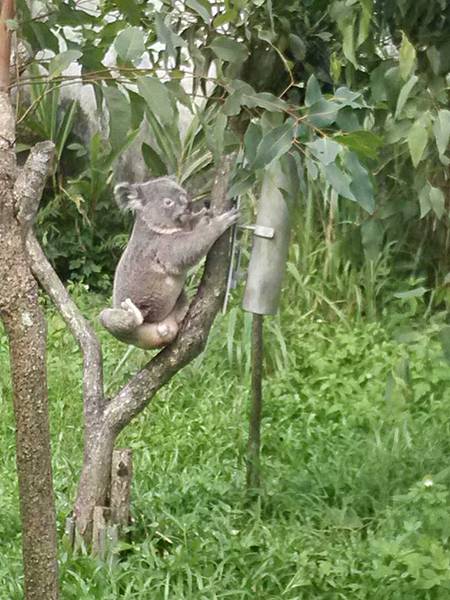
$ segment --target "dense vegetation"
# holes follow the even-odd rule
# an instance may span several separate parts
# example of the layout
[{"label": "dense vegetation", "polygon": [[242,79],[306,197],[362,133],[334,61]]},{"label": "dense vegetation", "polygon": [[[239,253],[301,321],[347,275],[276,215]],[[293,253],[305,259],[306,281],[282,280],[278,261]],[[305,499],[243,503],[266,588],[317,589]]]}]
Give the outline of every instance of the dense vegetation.
[{"label": "dense vegetation", "polygon": [[[16,28],[38,56],[21,80],[18,108],[18,152],[24,155],[32,142],[49,138],[56,143],[58,159],[36,224],[46,252],[88,316],[93,319],[108,300],[114,266],[127,238],[129,221],[111,208],[112,183],[122,169],[116,163],[133,145],[144,158],[148,174],[174,173],[197,197],[204,196],[211,169],[227,151],[239,151],[232,192],[242,195],[243,215],[250,220],[264,167],[279,159],[288,182],[284,192],[292,208],[293,240],[280,316],[267,321],[263,462],[264,488],[260,501],[249,505],[244,496],[246,420],[250,375],[250,319],[239,309],[239,288],[228,315],[217,322],[205,353],[160,392],[152,407],[122,435],[121,443],[135,450],[132,535],[109,564],[61,549],[62,600],[266,598],[271,599],[447,600],[450,587],[450,467],[450,432],[448,290],[450,279],[449,190],[450,86],[450,4],[444,0],[307,0],[258,0],[130,2],[107,0],[95,11],[75,1],[42,3],[42,18],[33,18],[23,0]],[[60,536],[73,502],[82,453],[81,358],[60,317],[46,304],[49,326],[49,368],[56,499]],[[17,600],[22,597],[19,517],[14,469],[14,434],[6,339],[0,332],[1,467],[0,560],[0,599]],[[101,331],[107,375],[117,387],[144,363],[144,353],[136,349],[117,373],[124,348]],[[64,88],[74,82],[93,88],[98,124],[88,141],[83,136],[83,115],[78,100],[62,99]],[[104,59],[112,51],[118,62],[113,68]],[[66,68],[80,68],[79,75],[66,75]]]},{"label": "dense vegetation", "polygon": [[[133,539],[123,547],[115,562],[105,566],[86,556],[73,557],[61,548],[62,598],[94,600],[151,598],[189,600],[223,598],[351,599],[447,599],[449,586],[449,515],[450,473],[448,468],[450,421],[449,370],[435,335],[440,328],[440,317],[425,321],[420,317],[427,308],[415,299],[392,299],[388,318],[379,324],[328,316],[320,310],[307,315],[293,285],[287,291],[281,316],[268,322],[263,453],[264,491],[259,504],[247,506],[244,493],[245,467],[246,415],[249,393],[249,318],[236,307],[215,325],[206,354],[177,376],[142,417],[129,428],[120,443],[134,449],[136,475],[133,486]],[[50,341],[49,368],[56,495],[60,533],[70,509],[81,462],[82,446],[80,357],[60,318],[49,311]],[[0,431],[2,466],[0,532],[2,543],[0,578],[1,598],[21,599],[20,531],[14,473],[14,431],[7,373],[8,353],[2,336],[0,346],[1,387],[3,416]],[[103,335],[107,373],[111,376],[125,348]],[[142,363],[145,354],[137,349],[113,380],[117,386]],[[87,314],[94,316],[102,299],[95,300],[78,288],[72,291]]]},{"label": "dense vegetation", "polygon": [[[108,289],[111,273],[111,257],[117,258],[125,241],[123,221],[110,208],[115,161],[133,142],[145,160],[149,174],[173,173],[197,195],[203,193],[202,178],[224,150],[241,149],[233,189],[237,194],[256,187],[265,166],[275,159],[281,160],[288,181],[285,192],[315,239],[333,245],[342,269],[373,270],[381,260],[400,278],[422,278],[426,287],[436,288],[436,305],[446,301],[448,265],[448,143],[450,135],[448,39],[450,9],[447,2],[347,0],[297,2],[249,0],[164,2],[100,2],[97,12],[71,1],[60,3],[46,0],[42,18],[32,20],[24,2],[19,2],[21,33],[38,54],[39,62],[23,80],[31,92],[31,108],[24,104],[19,119],[21,140],[52,138],[56,143],[59,160],[38,225],[49,256],[65,279],[85,282],[98,289]],[[81,139],[83,117],[77,100],[63,102],[60,95],[72,83],[92,89],[96,104],[96,132],[89,141]],[[54,57],[60,39],[68,50]],[[81,75],[64,76],[64,69],[69,66]],[[109,57],[118,57],[114,68]]]}]

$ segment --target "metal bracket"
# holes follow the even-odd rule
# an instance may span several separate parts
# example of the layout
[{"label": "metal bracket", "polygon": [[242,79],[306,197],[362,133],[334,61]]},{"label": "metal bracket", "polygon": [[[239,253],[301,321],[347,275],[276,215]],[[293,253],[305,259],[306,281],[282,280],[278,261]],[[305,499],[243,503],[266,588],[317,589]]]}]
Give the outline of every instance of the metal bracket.
[{"label": "metal bracket", "polygon": [[244,225],[239,227],[242,229],[253,231],[254,235],[264,238],[269,239],[273,239],[275,235],[275,231],[274,228],[261,225]]}]

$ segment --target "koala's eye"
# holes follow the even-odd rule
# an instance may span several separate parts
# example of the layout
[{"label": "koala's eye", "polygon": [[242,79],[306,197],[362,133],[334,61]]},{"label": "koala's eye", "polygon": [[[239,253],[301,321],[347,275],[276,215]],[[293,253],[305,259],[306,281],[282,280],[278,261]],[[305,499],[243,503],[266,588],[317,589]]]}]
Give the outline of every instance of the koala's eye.
[{"label": "koala's eye", "polygon": [[171,198],[166,197],[166,198],[163,199],[164,206],[169,207],[173,206],[174,202]]}]

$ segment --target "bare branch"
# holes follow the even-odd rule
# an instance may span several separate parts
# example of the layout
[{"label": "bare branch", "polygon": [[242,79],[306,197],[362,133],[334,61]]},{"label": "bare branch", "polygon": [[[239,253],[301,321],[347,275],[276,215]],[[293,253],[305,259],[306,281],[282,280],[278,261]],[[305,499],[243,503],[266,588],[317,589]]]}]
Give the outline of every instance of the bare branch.
[{"label": "bare branch", "polygon": [[33,147],[23,168],[19,173],[14,186],[14,193],[16,198],[17,216],[22,225],[27,228],[31,227],[37,213],[45,184],[47,178],[49,174],[54,155],[55,146],[53,142],[49,141],[45,141],[37,144]]},{"label": "bare branch", "polygon": [[[103,380],[101,347],[97,337],[91,325],[83,316],[71,298],[58,276],[49,262],[34,235],[30,232],[27,241],[27,248],[33,273],[52,300],[66,323],[69,329],[77,341],[83,356],[83,374],[85,427],[86,435],[93,434],[93,424],[99,421],[103,406]],[[92,440],[86,438],[85,449],[90,448]]]},{"label": "bare branch", "polygon": [[[117,433],[145,408],[157,391],[177,372],[196,357],[203,349],[206,343],[209,331],[216,315],[222,305],[227,276],[226,264],[228,260],[230,233],[226,232],[214,245],[208,255],[201,283],[178,336],[174,343],[167,347],[158,354],[137,374],[130,381],[112,400],[107,406],[104,415],[105,423]],[[223,163],[216,176],[212,194],[212,205],[219,213],[227,209],[230,202],[226,196],[229,172],[233,158],[229,157]]]}]

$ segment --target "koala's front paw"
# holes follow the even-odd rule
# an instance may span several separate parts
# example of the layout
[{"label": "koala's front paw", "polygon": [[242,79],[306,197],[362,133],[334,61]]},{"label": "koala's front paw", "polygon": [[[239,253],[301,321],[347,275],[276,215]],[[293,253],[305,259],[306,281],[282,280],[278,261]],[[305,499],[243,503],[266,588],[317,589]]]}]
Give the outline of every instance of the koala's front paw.
[{"label": "koala's front paw", "polygon": [[239,211],[236,206],[232,208],[232,209],[218,216],[217,218],[220,224],[226,229],[237,222],[239,217]]},{"label": "koala's front paw", "polygon": [[121,308],[127,312],[131,313],[133,316],[136,322],[136,326],[138,326],[142,324],[144,319],[143,320],[143,316],[141,312],[131,300],[132,299],[128,298],[123,302],[121,304]]}]

